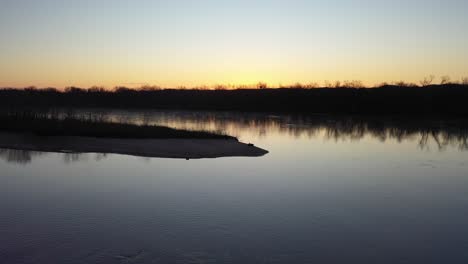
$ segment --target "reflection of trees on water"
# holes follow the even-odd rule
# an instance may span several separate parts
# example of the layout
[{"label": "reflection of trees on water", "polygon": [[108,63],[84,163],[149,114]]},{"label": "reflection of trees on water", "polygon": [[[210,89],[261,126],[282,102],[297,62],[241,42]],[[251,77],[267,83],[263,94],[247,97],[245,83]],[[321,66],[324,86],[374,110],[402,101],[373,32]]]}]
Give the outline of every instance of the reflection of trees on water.
[{"label": "reflection of trees on water", "polygon": [[391,120],[384,120],[366,119],[362,120],[351,119],[347,120],[337,120],[331,125],[322,127],[328,137],[337,140],[359,140],[367,136],[376,138],[383,142],[392,139],[401,142],[406,140],[411,141],[415,141],[421,148],[425,148],[434,143],[440,151],[449,146],[455,146],[464,151],[468,150],[468,128],[462,120],[443,121],[441,120],[413,120],[409,119]]},{"label": "reflection of trees on water", "polygon": [[63,161],[68,164],[71,163],[82,161],[86,161],[88,157],[88,154],[78,153],[64,153],[63,156]]},{"label": "reflection of trees on water", "polygon": [[108,157],[108,153],[92,153],[94,154],[86,153],[63,153],[63,161],[67,164],[84,161],[88,161],[91,158],[98,162],[104,160]]},{"label": "reflection of trees on water", "polygon": [[468,124],[465,119],[406,118],[376,117],[355,117],[318,115],[314,116],[286,115],[276,115],[245,113],[219,112],[151,111],[145,112],[109,111],[106,115],[108,119],[120,122],[127,122],[131,123],[161,125],[178,128],[196,130],[221,131],[230,135],[238,136],[247,131],[260,138],[267,136],[274,133],[296,137],[307,137],[311,138],[323,135],[327,139],[338,141],[348,140],[359,141],[366,137],[372,137],[384,142],[388,140],[395,140],[399,142],[408,141],[415,141],[422,149],[434,144],[440,151],[449,146],[454,146],[464,151],[468,150]]},{"label": "reflection of trees on water", "polygon": [[[4,160],[9,163],[12,163],[21,165],[25,165],[30,163],[36,158],[50,154],[49,152],[43,152],[26,150],[6,149],[0,149],[0,159]],[[87,161],[91,155],[94,156],[95,161],[100,161],[107,158],[108,154],[102,153],[91,154],[83,153],[61,153],[64,163],[68,164],[83,161]]]},{"label": "reflection of trees on water", "polygon": [[[128,111],[83,111],[82,114],[96,118],[118,122],[161,125],[177,128],[195,130],[221,131],[230,135],[237,136],[248,133],[248,137],[256,136],[260,138],[273,134],[313,138],[318,137],[338,141],[358,141],[368,137],[374,138],[384,142],[388,140],[395,140],[399,142],[408,141],[414,142],[422,148],[427,148],[431,145],[435,145],[440,151],[450,146],[458,147],[461,151],[468,151],[468,121],[463,119],[438,119],[366,117],[341,117],[320,115],[314,116],[286,115],[276,115],[245,113],[220,112],[150,111],[145,112],[137,111],[132,112]],[[0,149],[0,159],[20,164],[27,164],[35,158],[47,154],[42,152],[21,150]],[[92,155],[97,162],[106,158],[107,154],[89,154],[63,153],[63,159],[66,164],[86,160]]]},{"label": "reflection of trees on water", "polygon": [[0,149],[0,159],[2,159],[8,162],[13,163],[22,164],[26,164],[31,162],[33,158],[44,155],[46,153],[40,152],[24,150],[6,149]]},{"label": "reflection of trees on water", "polygon": [[95,159],[96,161],[100,161],[106,159],[108,155],[109,154],[103,153],[96,153],[95,155]]}]

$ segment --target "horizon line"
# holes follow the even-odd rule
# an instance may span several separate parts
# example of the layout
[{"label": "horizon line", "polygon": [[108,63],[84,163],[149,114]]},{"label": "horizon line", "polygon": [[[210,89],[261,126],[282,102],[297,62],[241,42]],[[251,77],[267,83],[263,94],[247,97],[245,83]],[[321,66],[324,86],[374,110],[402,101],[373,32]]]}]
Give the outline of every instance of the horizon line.
[{"label": "horizon line", "polygon": [[20,86],[2,86],[0,89],[34,89],[43,90],[48,89],[65,90],[73,89],[116,90],[120,89],[143,90],[200,90],[225,90],[248,89],[273,89],[290,88],[303,89],[326,88],[377,88],[385,86],[418,87],[426,87],[426,86],[455,84],[462,85],[468,85],[468,77],[464,77],[458,80],[453,80],[448,76],[441,76],[439,82],[435,82],[435,75],[431,75],[419,81],[418,83],[405,81],[404,80],[388,82],[384,81],[373,85],[369,85],[359,80],[330,81],[326,80],[321,84],[318,82],[295,82],[286,85],[279,83],[271,86],[268,82],[260,81],[252,84],[241,84],[223,83],[208,85],[196,85],[190,86],[184,85],[164,86],[146,83],[124,83],[121,85],[110,86],[102,85],[94,85],[86,87],[71,85],[59,87],[49,86],[45,86],[39,87],[35,85]]}]

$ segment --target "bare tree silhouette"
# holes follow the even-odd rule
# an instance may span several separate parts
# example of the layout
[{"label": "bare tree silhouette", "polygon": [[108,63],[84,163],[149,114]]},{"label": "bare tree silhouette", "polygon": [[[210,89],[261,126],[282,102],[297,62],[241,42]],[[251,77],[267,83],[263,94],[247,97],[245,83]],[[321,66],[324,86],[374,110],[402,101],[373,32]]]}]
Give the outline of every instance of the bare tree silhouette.
[{"label": "bare tree silhouette", "polygon": [[468,77],[464,77],[463,79],[462,77],[462,82],[460,82],[464,85],[468,85]]},{"label": "bare tree silhouette", "polygon": [[441,82],[440,84],[442,85],[449,84],[451,80],[452,79],[448,76],[446,75],[441,77]]},{"label": "bare tree silhouette", "polygon": [[421,86],[423,86],[423,87],[431,85],[435,78],[435,76],[433,75],[431,75],[427,77],[423,77],[425,78],[421,81],[420,82]]}]

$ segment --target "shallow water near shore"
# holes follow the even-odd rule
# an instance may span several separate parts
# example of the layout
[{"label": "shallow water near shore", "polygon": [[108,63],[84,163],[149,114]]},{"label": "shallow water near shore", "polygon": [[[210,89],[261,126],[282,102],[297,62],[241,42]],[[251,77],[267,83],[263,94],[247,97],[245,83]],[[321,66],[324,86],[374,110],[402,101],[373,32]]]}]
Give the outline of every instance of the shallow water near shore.
[{"label": "shallow water near shore", "polygon": [[302,118],[278,115],[200,112],[140,112],[112,111],[104,113],[111,119],[123,122],[145,123],[200,130],[220,130],[268,150],[269,154],[263,157],[202,160],[153,159],[120,155],[64,153],[60,154],[0,149],[0,263],[465,263],[468,259],[468,164],[467,131],[449,128],[437,130],[411,122],[386,125],[329,118]]}]

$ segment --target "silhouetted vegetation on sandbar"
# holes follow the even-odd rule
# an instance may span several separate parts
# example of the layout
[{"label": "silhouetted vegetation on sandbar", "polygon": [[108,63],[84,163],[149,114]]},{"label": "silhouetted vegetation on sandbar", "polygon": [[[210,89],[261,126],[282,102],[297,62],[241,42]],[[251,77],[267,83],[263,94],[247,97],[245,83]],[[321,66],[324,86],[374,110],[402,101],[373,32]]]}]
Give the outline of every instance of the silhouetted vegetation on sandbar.
[{"label": "silhouetted vegetation on sandbar", "polygon": [[214,133],[203,131],[193,131],[177,129],[161,126],[140,125],[119,123],[110,122],[93,118],[74,117],[68,116],[61,118],[51,115],[46,112],[42,113],[20,112],[9,113],[0,115],[0,131],[6,132],[23,133],[29,133],[41,136],[76,136],[106,138],[134,138],[141,139],[170,138],[217,139],[235,139],[234,137],[228,136],[221,133]]},{"label": "silhouetted vegetation on sandbar", "polygon": [[209,90],[165,89],[146,89],[134,90],[123,87],[119,87],[111,91],[99,88],[82,89],[73,87],[60,91],[53,89],[0,89],[0,106],[4,108],[33,107],[68,107],[87,108],[91,107],[133,109],[171,109],[236,111],[316,113],[349,114],[395,114],[404,115],[411,114],[468,116],[468,108],[465,104],[468,100],[468,84],[460,84],[448,83],[437,85],[428,85],[424,87],[402,83],[390,85],[384,84],[376,88],[361,88],[356,84],[351,83],[346,86],[340,85],[335,88],[305,88],[304,87],[271,89],[262,84],[261,89]]}]

